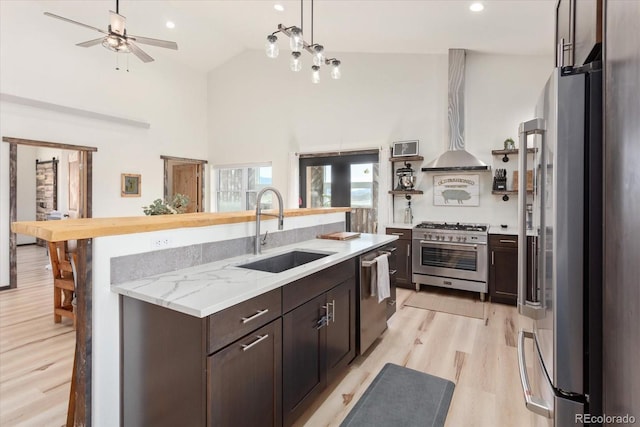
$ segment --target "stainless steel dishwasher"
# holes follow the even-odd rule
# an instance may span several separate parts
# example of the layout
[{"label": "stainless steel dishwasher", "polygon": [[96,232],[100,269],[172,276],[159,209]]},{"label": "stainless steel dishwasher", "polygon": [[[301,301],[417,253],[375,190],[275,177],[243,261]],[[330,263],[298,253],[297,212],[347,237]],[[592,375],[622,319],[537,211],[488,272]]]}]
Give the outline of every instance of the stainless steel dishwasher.
[{"label": "stainless steel dishwasher", "polygon": [[[365,253],[359,257],[359,267],[358,290],[359,297],[358,314],[358,353],[363,354],[384,331],[387,327],[387,320],[395,311],[396,297],[394,276],[396,272],[395,267],[395,245],[390,245]],[[377,274],[377,266],[375,258],[383,254],[388,255],[390,280],[390,297],[386,298],[382,301],[378,302],[377,292],[372,294],[371,277],[372,274]]]}]

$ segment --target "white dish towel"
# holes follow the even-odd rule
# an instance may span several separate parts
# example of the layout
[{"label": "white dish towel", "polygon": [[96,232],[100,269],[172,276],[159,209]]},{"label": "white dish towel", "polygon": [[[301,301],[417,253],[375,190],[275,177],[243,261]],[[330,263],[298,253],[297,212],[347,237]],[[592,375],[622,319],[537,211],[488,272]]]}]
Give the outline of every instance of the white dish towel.
[{"label": "white dish towel", "polygon": [[375,258],[377,269],[377,289],[378,301],[379,303],[390,296],[389,264],[388,263],[388,254],[383,254]]}]

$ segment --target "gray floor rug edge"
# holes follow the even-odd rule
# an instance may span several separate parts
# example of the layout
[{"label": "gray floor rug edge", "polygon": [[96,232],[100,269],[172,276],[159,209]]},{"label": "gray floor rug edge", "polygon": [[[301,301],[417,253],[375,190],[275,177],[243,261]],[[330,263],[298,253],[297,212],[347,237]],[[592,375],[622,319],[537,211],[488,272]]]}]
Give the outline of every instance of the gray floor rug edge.
[{"label": "gray floor rug edge", "polygon": [[388,362],[377,375],[342,423],[340,427],[357,427],[372,426],[389,427],[393,426],[412,427],[425,426],[440,427],[444,426],[455,387],[454,383],[448,380]]}]

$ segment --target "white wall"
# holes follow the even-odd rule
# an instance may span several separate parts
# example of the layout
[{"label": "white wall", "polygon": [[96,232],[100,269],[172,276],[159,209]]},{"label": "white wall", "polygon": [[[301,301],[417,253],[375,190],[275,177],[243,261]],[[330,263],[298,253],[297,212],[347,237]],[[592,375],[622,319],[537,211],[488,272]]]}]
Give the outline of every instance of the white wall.
[{"label": "white wall", "polygon": [[[155,62],[144,64],[134,58],[130,58],[130,72],[114,70],[116,55],[99,46],[86,49],[74,46],[86,33],[43,16],[42,11],[29,2],[0,2],[0,93],[146,122],[152,125],[147,129],[4,101],[0,101],[0,135],[5,136],[97,147],[93,157],[93,217],[144,215],[141,207],[163,196],[163,162],[160,155],[203,159],[208,157],[206,134],[206,75],[175,64],[161,54],[161,49],[150,47],[148,52],[156,58]],[[8,144],[0,142],[0,247],[8,246]],[[138,198],[120,198],[120,173],[142,174],[142,196]],[[2,249],[0,261],[0,286],[8,285],[8,252]],[[55,24],[56,31],[48,30]]]},{"label": "white wall", "polygon": [[[309,55],[303,55],[303,70],[299,73],[289,72],[287,54],[271,61],[260,51],[247,51],[211,72],[208,77],[209,106],[208,113],[209,139],[212,165],[272,161],[274,172],[274,186],[284,190],[289,184],[288,153],[390,146],[393,141],[415,139],[420,141],[420,153],[428,163],[448,148],[447,111],[447,55],[341,54],[343,77],[337,81],[331,80],[326,69],[322,70],[322,82],[316,86],[310,82]],[[538,95],[552,67],[552,57],[484,55],[468,51],[466,66],[466,135],[467,149],[495,168],[503,167],[502,162],[490,154],[491,149],[499,149],[507,137],[517,138],[518,123],[531,118]],[[425,195],[413,197],[414,220],[437,220],[515,224],[517,211],[515,197],[506,203],[498,196],[491,195],[492,172],[483,174],[479,207],[433,207],[432,174],[418,172],[417,188],[424,191]],[[405,202],[403,197],[396,197],[396,221],[401,221]],[[422,166],[413,164],[415,170]]]}]

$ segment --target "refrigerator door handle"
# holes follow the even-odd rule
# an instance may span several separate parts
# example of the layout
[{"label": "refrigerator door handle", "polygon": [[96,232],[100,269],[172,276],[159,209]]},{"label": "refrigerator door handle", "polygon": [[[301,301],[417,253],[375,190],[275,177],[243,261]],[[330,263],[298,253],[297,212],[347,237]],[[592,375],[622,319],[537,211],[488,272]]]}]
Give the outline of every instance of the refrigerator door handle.
[{"label": "refrigerator door handle", "polygon": [[[527,256],[526,213],[527,198],[526,194],[527,178],[527,135],[540,134],[542,138],[542,145],[541,149],[544,149],[545,140],[546,123],[544,119],[537,118],[535,119],[521,123],[519,127],[519,146],[520,150],[519,161],[519,176],[521,177],[518,182],[518,221],[519,225],[518,236],[518,312],[521,314],[533,319],[539,319],[544,317],[545,311],[540,301],[536,301],[536,297],[535,292],[536,284],[532,284],[533,290],[532,296],[533,301],[527,300],[526,283],[527,285]],[[540,299],[544,301],[543,294]],[[534,187],[534,198],[536,189]]]},{"label": "refrigerator door handle", "polygon": [[517,348],[519,367],[520,377],[523,390],[526,408],[535,413],[544,416],[547,418],[552,418],[552,411],[541,398],[533,396],[533,392],[529,382],[526,366],[524,346],[524,340],[527,338],[535,339],[533,332],[525,331],[521,329],[518,336],[518,344]]}]

